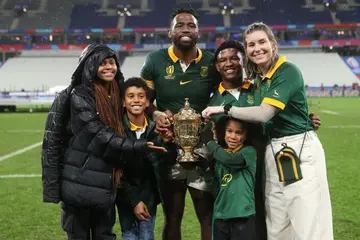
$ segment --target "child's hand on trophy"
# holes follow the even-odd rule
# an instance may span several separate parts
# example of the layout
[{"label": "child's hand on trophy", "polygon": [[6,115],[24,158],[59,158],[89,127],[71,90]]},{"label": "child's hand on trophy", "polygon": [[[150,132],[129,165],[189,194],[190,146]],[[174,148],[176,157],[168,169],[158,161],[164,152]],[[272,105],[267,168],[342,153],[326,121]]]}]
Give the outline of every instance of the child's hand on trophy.
[{"label": "child's hand on trophy", "polygon": [[214,135],[213,131],[211,127],[207,126],[204,130],[200,135],[200,140],[202,144],[203,142],[206,146],[210,141],[214,141]]}]

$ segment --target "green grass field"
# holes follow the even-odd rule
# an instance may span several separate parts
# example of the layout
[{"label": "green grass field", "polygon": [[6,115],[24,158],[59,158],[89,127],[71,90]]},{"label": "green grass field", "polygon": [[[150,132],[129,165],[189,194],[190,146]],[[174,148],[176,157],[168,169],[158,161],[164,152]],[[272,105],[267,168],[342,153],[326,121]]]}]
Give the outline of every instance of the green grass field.
[{"label": "green grass field", "polygon": [[[60,225],[60,210],[58,205],[42,203],[42,193],[41,176],[23,178],[21,177],[3,178],[7,175],[26,174],[41,174],[40,145],[21,154],[4,159],[3,156],[42,141],[44,122],[46,117],[46,113],[2,113],[0,117],[0,211],[0,240],[56,240],[65,239],[65,235],[62,231]],[[360,98],[338,99],[310,99],[311,110],[315,112],[320,116],[322,123],[319,135],[326,152],[328,176],[332,201],[335,239],[344,240],[353,240],[360,239],[360,217],[359,213],[360,187],[359,172],[360,166],[358,152],[360,145]],[[186,209],[182,227],[183,239],[199,239],[199,227],[190,198],[187,199]],[[156,239],[160,239],[163,220],[161,209],[159,208],[156,226]],[[120,236],[120,230],[118,222],[115,227],[115,232]]]}]

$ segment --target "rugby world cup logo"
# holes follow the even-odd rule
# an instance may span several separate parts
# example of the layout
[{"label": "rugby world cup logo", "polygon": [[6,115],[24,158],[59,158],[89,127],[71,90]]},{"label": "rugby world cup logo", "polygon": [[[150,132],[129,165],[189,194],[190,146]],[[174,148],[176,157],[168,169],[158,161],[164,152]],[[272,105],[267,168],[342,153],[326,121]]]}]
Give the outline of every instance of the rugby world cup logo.
[{"label": "rugby world cup logo", "polygon": [[167,75],[166,74],[165,79],[173,79],[176,77],[174,76],[173,75],[175,66],[174,68],[174,65],[169,65],[171,66],[166,67],[165,71]]}]

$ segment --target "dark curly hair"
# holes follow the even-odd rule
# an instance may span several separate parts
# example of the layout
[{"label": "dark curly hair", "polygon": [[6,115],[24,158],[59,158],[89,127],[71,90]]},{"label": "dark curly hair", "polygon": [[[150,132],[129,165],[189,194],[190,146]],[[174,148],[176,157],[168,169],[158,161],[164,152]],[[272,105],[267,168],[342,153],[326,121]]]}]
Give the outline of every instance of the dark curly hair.
[{"label": "dark curly hair", "polygon": [[199,17],[195,10],[192,8],[180,7],[176,9],[170,14],[170,24],[171,24],[173,20],[178,14],[185,13],[189,14],[193,16],[198,20]]},{"label": "dark curly hair", "polygon": [[136,77],[133,77],[129,78],[124,82],[121,84],[120,89],[120,93],[123,99],[125,98],[125,94],[127,89],[134,86],[135,87],[139,88],[143,88],[145,90],[147,99],[151,100],[150,99],[151,95],[149,89],[149,88],[146,83],[142,78]]},{"label": "dark curly hair", "polygon": [[215,62],[217,61],[217,57],[220,52],[225,49],[233,48],[238,50],[243,56],[245,55],[245,51],[244,47],[239,41],[233,40],[225,40],[227,41],[222,42],[220,46],[215,50],[213,61]]},{"label": "dark curly hair", "polygon": [[219,119],[215,124],[215,128],[216,136],[218,143],[221,147],[226,148],[228,147],[225,141],[225,136],[226,128],[231,120],[239,123],[241,127],[246,133],[246,140],[244,141],[244,145],[250,146],[253,142],[253,129],[254,125],[250,123],[241,120],[225,115]]}]

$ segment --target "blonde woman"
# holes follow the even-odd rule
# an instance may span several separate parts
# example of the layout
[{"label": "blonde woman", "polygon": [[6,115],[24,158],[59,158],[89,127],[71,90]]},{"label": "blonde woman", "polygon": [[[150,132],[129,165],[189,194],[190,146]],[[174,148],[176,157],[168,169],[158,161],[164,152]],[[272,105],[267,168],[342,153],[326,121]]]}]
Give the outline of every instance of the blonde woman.
[{"label": "blonde woman", "polygon": [[247,58],[245,66],[248,78],[255,80],[256,88],[254,95],[255,107],[234,107],[230,105],[211,107],[206,108],[202,113],[203,117],[208,118],[212,115],[225,113],[235,118],[256,123],[261,123],[269,138],[265,158],[265,171],[266,175],[265,192],[265,203],[268,240],[287,240],[291,239],[302,240],[333,240],[332,214],[329,190],[327,179],[324,150],[314,130],[309,114],[303,78],[299,68],[286,60],[286,57],[279,56],[277,43],[273,33],[267,25],[261,22],[251,24],[245,32],[245,46]]}]

